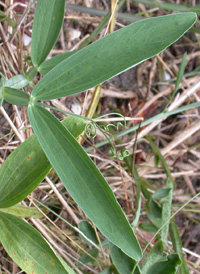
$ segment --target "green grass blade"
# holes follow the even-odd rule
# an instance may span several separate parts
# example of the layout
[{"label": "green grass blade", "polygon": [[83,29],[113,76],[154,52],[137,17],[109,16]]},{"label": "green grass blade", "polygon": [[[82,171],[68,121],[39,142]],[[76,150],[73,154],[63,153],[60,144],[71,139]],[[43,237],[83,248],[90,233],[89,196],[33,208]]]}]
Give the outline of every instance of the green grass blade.
[{"label": "green grass blade", "polygon": [[188,267],[183,254],[182,249],[182,243],[178,230],[177,226],[174,220],[172,218],[170,225],[170,235],[173,245],[174,251],[177,252],[181,259],[182,263],[179,269],[180,274],[190,274]]},{"label": "green grass blade", "polygon": [[36,8],[33,26],[32,38],[31,49],[31,57],[33,65],[37,68],[45,59],[49,53],[55,43],[57,39],[63,22],[65,6],[65,0],[50,0],[52,1],[46,0],[38,0]]},{"label": "green grass blade", "polygon": [[[48,173],[51,168],[51,164],[50,164],[39,143],[36,136],[32,135],[25,141],[16,149],[9,155],[2,165],[0,169],[0,208],[4,208],[9,207],[14,205],[22,200],[35,189]],[[63,123],[74,136],[77,137],[81,134],[85,127],[85,121],[79,118],[70,116],[64,119]]]},{"label": "green grass blade", "polygon": [[137,22],[108,35],[76,53],[61,63],[48,73],[33,89],[32,96],[39,100],[47,100],[74,94],[95,86],[116,75],[156,55],[181,37],[196,21],[196,13],[184,13],[180,14],[170,15],[142,20]]},{"label": "green grass blade", "polygon": [[[28,218],[44,218],[44,215],[35,207],[26,207],[20,204],[17,204],[17,205],[10,207],[4,208],[0,208],[0,212],[2,212],[14,215],[19,217]],[[45,214],[48,214],[48,210],[44,209],[46,210],[43,210]]]},{"label": "green grass blade", "polygon": [[182,62],[181,62],[178,73],[175,85],[175,90],[176,92],[179,88],[179,86],[182,80],[184,73],[187,61],[187,53],[185,52],[183,56]]},{"label": "green grass blade", "polygon": [[[133,0],[136,2],[155,7],[160,7],[158,8],[164,9],[170,11],[175,11],[184,12],[195,11],[194,8],[194,7],[186,5],[176,4],[170,3],[166,3],[166,1],[147,0]],[[199,7],[195,10],[198,11]]]},{"label": "green grass blade", "polygon": [[[66,8],[71,10],[83,13],[85,13],[96,16],[104,16],[104,18],[102,21],[106,18],[107,22],[108,22],[109,18],[111,15],[110,11],[99,9],[92,8],[81,6],[70,4],[66,4]],[[122,20],[127,22],[131,22],[132,23],[136,21],[144,19],[140,16],[131,14],[130,13],[118,12],[117,15],[116,14],[118,20]],[[121,8],[125,1],[121,0],[123,1],[118,1],[119,5],[119,9]],[[92,40],[91,41],[92,43]]]},{"label": "green grass blade", "polygon": [[182,80],[184,73],[187,61],[187,53],[184,53],[184,55],[181,63],[179,69],[177,77],[175,84],[175,88],[165,108],[165,110],[166,110],[174,98],[175,95],[179,88],[179,86]]},{"label": "green grass blade", "polygon": [[64,268],[52,250],[47,243],[43,238],[39,232],[27,223],[16,217],[12,215],[0,212],[0,240],[6,251],[13,260],[28,274],[34,274],[48,273],[55,274],[68,274]]},{"label": "green grass blade", "polygon": [[111,189],[98,169],[90,158],[65,127],[50,113],[41,107],[36,105],[33,105],[28,107],[28,116],[35,133],[44,151],[61,180],[72,197],[86,214],[106,237],[125,252],[129,256],[136,260],[140,260],[142,255],[140,246],[131,227],[126,218]]}]

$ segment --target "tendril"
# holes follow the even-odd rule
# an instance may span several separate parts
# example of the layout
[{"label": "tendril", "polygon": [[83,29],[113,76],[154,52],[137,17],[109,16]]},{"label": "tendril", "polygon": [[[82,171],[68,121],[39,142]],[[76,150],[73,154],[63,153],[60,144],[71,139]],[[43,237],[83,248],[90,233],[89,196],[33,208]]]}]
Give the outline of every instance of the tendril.
[{"label": "tendril", "polygon": [[109,127],[112,127],[116,129],[116,130],[120,130],[119,129],[120,126],[125,128],[127,127],[120,122],[116,122],[118,123],[116,125],[111,123],[112,124],[105,125],[107,126],[102,126],[105,131],[109,132]]},{"label": "tendril", "polygon": [[112,157],[116,157],[120,160],[122,161],[124,158],[130,155],[130,153],[127,149],[123,149],[118,153],[117,154],[116,150],[113,145],[112,146],[109,150],[109,155]]},{"label": "tendril", "polygon": [[[87,138],[92,139],[96,137],[97,133],[97,129],[99,129],[106,139],[111,146],[109,150],[109,155],[112,157],[116,157],[120,160],[122,160],[126,157],[130,155],[129,151],[125,149],[122,149],[118,154],[117,152],[110,137],[109,135],[108,137],[109,129],[110,127],[114,127],[118,131],[120,126],[126,128],[126,119],[122,114],[116,113],[112,113],[106,114],[95,119],[93,119],[79,115],[66,111],[57,108],[50,105],[47,105],[43,103],[34,100],[34,104],[40,105],[40,106],[49,108],[66,114],[69,115],[89,121],[90,122],[86,124],[85,129],[85,133],[87,137]],[[116,125],[112,123],[103,126],[101,126],[96,123],[104,120],[102,118],[112,115],[119,116],[123,120],[123,124],[120,122],[116,120],[119,118],[110,118],[110,120],[115,121],[117,121]],[[5,78],[1,72],[0,75],[1,76]]]},{"label": "tendril", "polygon": [[91,123],[86,124],[85,129],[85,133],[87,137],[87,138],[92,139],[94,139],[96,137],[97,131],[97,124],[95,122],[91,122]]},{"label": "tendril", "polygon": [[[130,153],[127,149],[123,149],[119,152],[117,154],[116,148],[115,148],[111,139],[109,135],[108,134],[110,130],[110,127],[112,127],[116,129],[117,130],[119,130],[119,127],[123,127],[126,128],[126,120],[124,116],[120,114],[116,113],[110,113],[112,114],[107,114],[99,117],[96,119],[92,119],[91,118],[90,123],[87,124],[85,128],[85,133],[88,138],[91,139],[95,138],[97,134],[97,129],[99,129],[101,133],[102,133],[109,143],[111,147],[110,148],[108,152],[111,157],[116,157],[120,160],[122,160],[126,157],[130,155]],[[103,118],[111,115],[116,115],[120,116],[123,120],[124,123],[118,122],[115,124],[111,123],[107,125],[98,125],[97,122],[102,120],[101,119]],[[118,120],[114,118],[112,118],[110,119],[116,120]]]},{"label": "tendril", "polygon": [[97,120],[97,121],[102,119],[103,118],[107,116],[113,115],[121,117],[123,120],[124,124],[120,123],[122,122],[117,122],[116,125],[112,123],[111,123],[107,125],[101,125],[102,128],[107,132],[109,132],[109,128],[112,127],[116,129],[116,131],[117,129],[118,131],[120,126],[126,128],[126,121],[125,117],[121,114],[117,113],[108,113],[110,114],[106,114],[97,118],[98,119],[93,120],[95,123],[95,120]]},{"label": "tendril", "polygon": [[130,153],[127,149],[123,149],[119,152],[121,153],[119,153],[115,156],[120,160],[123,160],[124,158],[129,156],[130,154]]}]

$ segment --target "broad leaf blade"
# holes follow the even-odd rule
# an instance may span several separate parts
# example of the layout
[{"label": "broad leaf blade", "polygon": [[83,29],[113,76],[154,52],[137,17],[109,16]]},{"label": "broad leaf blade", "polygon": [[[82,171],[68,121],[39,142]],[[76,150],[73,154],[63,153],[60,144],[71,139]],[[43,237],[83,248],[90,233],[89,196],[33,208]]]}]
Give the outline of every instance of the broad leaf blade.
[{"label": "broad leaf blade", "polygon": [[61,63],[52,70],[34,87],[32,95],[38,100],[46,100],[71,95],[85,90],[99,84],[112,77],[126,70],[159,53],[178,39],[196,22],[196,13],[183,13],[181,14],[170,15],[142,20],[132,24],[113,33],[108,35],[76,53]]},{"label": "broad leaf blade", "polygon": [[28,115],[32,126],[43,149],[55,170],[70,194],[80,207],[106,237],[112,242],[120,248],[128,255],[136,260],[140,260],[142,256],[141,249],[132,229],[126,218],[111,189],[93,162],[82,148],[68,131],[51,113],[39,106],[34,105],[28,107]]},{"label": "broad leaf blade", "polygon": [[117,247],[114,245],[110,243],[109,250],[110,248],[110,255],[113,263],[117,270],[120,274],[132,274],[135,267],[136,262],[125,254]]},{"label": "broad leaf blade", "polygon": [[0,212],[0,240],[10,257],[28,274],[39,274],[43,273],[60,274],[64,274],[68,273],[64,268],[52,250],[47,243],[43,238],[39,232],[30,225],[18,218],[12,215]]},{"label": "broad leaf blade", "polygon": [[159,239],[159,241],[155,243],[155,244],[151,250],[147,255],[143,263],[141,268],[142,274],[146,274],[148,270],[149,269],[151,268],[153,264],[160,260],[162,258],[163,250],[163,246],[161,241]]},{"label": "broad leaf blade", "polygon": [[[0,208],[10,207],[14,205],[22,200],[35,189],[48,173],[51,168],[51,164],[50,164],[39,143],[36,136],[34,134],[25,141],[16,149],[9,155],[2,165],[0,169]],[[77,137],[81,134],[85,127],[85,120],[75,117],[70,116],[66,118],[62,122],[75,137]]]},{"label": "broad leaf blade", "polygon": [[21,74],[19,75],[13,76],[13,77],[7,80],[4,86],[7,87],[18,89],[20,89],[28,85],[29,81],[22,75]]},{"label": "broad leaf blade", "polygon": [[20,106],[28,106],[30,99],[30,95],[21,90],[13,88],[8,87],[4,87],[3,94],[3,99],[11,104],[12,104]]},{"label": "broad leaf blade", "polygon": [[160,260],[153,264],[153,266],[148,269],[147,274],[167,274],[176,274],[177,272],[178,267],[181,265],[181,261],[178,255],[176,254],[171,254],[166,257]]},{"label": "broad leaf blade", "polygon": [[47,60],[41,64],[38,68],[38,70],[41,74],[45,75],[46,74],[56,66],[60,63],[68,58],[72,55],[78,51],[69,51],[71,52],[67,52],[56,56],[52,58]]},{"label": "broad leaf blade", "polygon": [[37,140],[36,136],[32,135],[7,157],[6,161],[5,161],[0,169],[0,207],[9,207],[19,202],[25,198],[29,194],[33,191],[44,178],[49,171],[51,166]]},{"label": "broad leaf blade", "polygon": [[32,36],[31,53],[31,57],[33,64],[36,68],[43,62],[49,53],[56,41],[58,37],[63,21],[65,5],[66,0],[50,0],[52,1],[46,0],[38,0],[35,13]]}]

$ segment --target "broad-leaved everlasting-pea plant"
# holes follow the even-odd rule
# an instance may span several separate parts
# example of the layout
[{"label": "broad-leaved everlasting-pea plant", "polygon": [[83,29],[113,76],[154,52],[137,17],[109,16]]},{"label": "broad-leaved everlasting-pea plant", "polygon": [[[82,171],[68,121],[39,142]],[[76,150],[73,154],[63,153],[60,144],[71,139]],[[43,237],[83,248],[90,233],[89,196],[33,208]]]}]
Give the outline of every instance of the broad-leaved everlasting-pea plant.
[{"label": "broad-leaved everlasting-pea plant", "polygon": [[[65,0],[38,0],[35,13],[32,36],[31,57],[33,68],[24,76],[20,75],[7,80],[3,75],[1,79],[0,96],[1,105],[4,101],[21,106],[27,106],[29,120],[35,134],[30,137],[8,156],[0,170],[0,208],[6,208],[13,207],[22,200],[35,189],[53,167],[59,177],[72,198],[109,241],[109,246],[112,260],[119,273],[141,273],[138,263],[142,258],[143,253],[134,231],[104,177],[76,139],[84,130],[86,123],[83,119],[76,117],[67,117],[62,123],[49,111],[41,101],[54,99],[79,93],[100,84],[106,80],[154,56],[179,39],[196,21],[196,13],[183,13],[142,20],[114,32],[80,50],[62,54],[49,60],[45,60],[57,40],[63,21],[65,6]],[[58,257],[36,229],[24,221],[8,213],[0,212],[0,240],[11,258],[27,273],[60,273],[73,273],[75,272]],[[143,266],[142,273],[175,273],[178,265],[182,262],[177,254],[172,254],[165,257],[160,256],[165,234],[151,252],[151,263],[146,262]],[[45,76],[34,86],[30,94],[20,89],[26,86],[38,72]],[[166,189],[166,196],[171,190],[171,180]]]}]

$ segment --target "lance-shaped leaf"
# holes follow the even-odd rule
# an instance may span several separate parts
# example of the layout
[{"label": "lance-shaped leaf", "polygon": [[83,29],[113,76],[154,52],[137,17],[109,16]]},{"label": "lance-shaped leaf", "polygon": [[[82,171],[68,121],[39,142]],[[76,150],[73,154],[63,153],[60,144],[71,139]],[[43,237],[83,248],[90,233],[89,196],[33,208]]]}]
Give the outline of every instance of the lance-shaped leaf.
[{"label": "lance-shaped leaf", "polygon": [[110,248],[110,255],[113,263],[117,270],[120,274],[131,274],[136,272],[133,272],[134,268],[135,268],[136,262],[125,254],[117,247],[114,245],[110,243],[109,250]]},{"label": "lance-shaped leaf", "polygon": [[38,100],[46,100],[71,95],[85,90],[99,84],[112,77],[126,70],[159,53],[178,39],[196,22],[196,13],[185,13],[180,14],[170,15],[142,20],[132,24],[106,36],[74,54],[58,65],[52,70],[34,87],[32,95]]},{"label": "lance-shaped leaf", "polygon": [[177,270],[180,265],[181,265],[181,261],[178,255],[176,254],[171,254],[163,258],[155,263],[148,269],[147,274],[173,274],[177,273]]},{"label": "lance-shaped leaf", "polygon": [[[0,169],[0,208],[10,207],[14,205],[22,200],[35,189],[48,173],[51,168],[51,164],[50,164],[39,143],[36,136],[32,135],[25,141],[16,149],[9,155],[2,165]],[[84,129],[86,124],[84,120],[76,117],[70,116],[66,118],[62,122],[75,137],[77,137],[81,134]]]},{"label": "lance-shaped leaf", "polygon": [[4,86],[7,87],[18,89],[20,89],[28,85],[29,81],[22,75],[21,74],[14,76],[7,80]]},{"label": "lance-shaped leaf", "polygon": [[149,268],[150,269],[154,263],[158,262],[162,257],[163,251],[163,246],[161,241],[159,240],[160,241],[156,242],[151,250],[147,255],[144,261],[143,262],[141,269],[142,274],[146,274]]},{"label": "lance-shaped leaf", "polygon": [[184,256],[182,249],[182,243],[180,235],[176,224],[174,220],[172,219],[170,223],[170,235],[173,245],[174,251],[177,252],[181,259],[181,267],[180,265],[179,270],[180,274],[189,274],[190,272],[185,259]]},{"label": "lance-shaped leaf", "polygon": [[0,207],[8,207],[13,205],[19,202],[25,198],[29,194],[33,191],[44,178],[49,171],[51,166],[37,140],[36,136],[32,135],[15,150],[11,153],[4,163],[0,169]]},{"label": "lance-shaped leaf", "polygon": [[49,53],[57,39],[63,22],[65,6],[65,0],[50,0],[52,1],[46,0],[38,0],[35,13],[33,28],[32,36],[31,53],[31,57],[33,64],[36,68],[43,62]]},{"label": "lance-shaped leaf", "polygon": [[[10,207],[4,208],[0,208],[0,212],[2,212],[14,215],[19,217],[28,218],[44,218],[44,214],[41,212],[35,207],[26,207],[22,205],[18,204],[17,205]],[[48,214],[48,210],[46,209],[42,209],[42,211],[46,214]]]},{"label": "lance-shaped leaf", "polygon": [[47,156],[53,167],[71,196],[85,213],[108,239],[120,248],[128,255],[136,260],[140,260],[142,256],[141,248],[128,221],[125,216],[112,191],[102,175],[93,162],[67,129],[49,112],[41,107],[36,105],[29,105],[28,110],[28,115],[32,126],[40,144]]},{"label": "lance-shaped leaf", "polygon": [[13,88],[8,87],[4,87],[3,90],[3,99],[8,102],[12,104],[14,104],[20,106],[27,106],[29,103],[30,98],[29,94],[28,94],[21,90]]},{"label": "lance-shaped leaf", "polygon": [[69,51],[71,52],[66,52],[62,54],[56,56],[52,58],[47,60],[41,64],[38,68],[38,70],[41,74],[45,75],[46,74],[56,66],[60,63],[68,58],[72,55],[78,51]]},{"label": "lance-shaped leaf", "polygon": [[6,251],[13,260],[28,274],[39,274],[43,273],[60,274],[67,274],[67,273],[63,266],[47,243],[43,238],[40,233],[29,224],[14,216],[9,214],[0,212],[0,240]]}]

